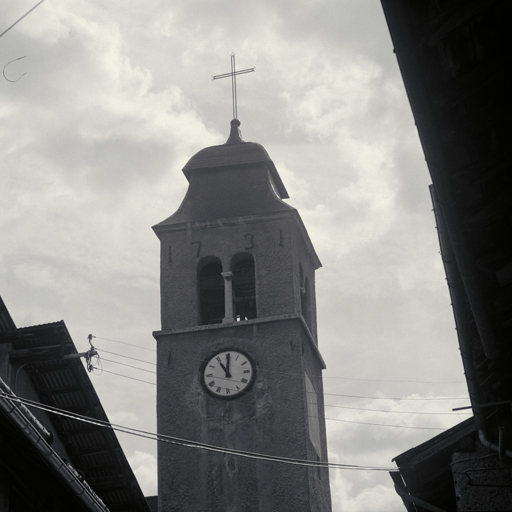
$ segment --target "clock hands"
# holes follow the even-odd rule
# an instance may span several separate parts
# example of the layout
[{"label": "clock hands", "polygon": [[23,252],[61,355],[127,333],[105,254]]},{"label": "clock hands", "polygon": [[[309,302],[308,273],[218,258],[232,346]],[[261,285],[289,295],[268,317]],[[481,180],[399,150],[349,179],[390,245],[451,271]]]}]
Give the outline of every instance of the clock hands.
[{"label": "clock hands", "polygon": [[227,378],[231,378],[232,376],[229,371],[230,359],[230,353],[226,354],[226,366],[224,366],[224,364],[219,361],[219,363],[221,367],[224,371]]}]

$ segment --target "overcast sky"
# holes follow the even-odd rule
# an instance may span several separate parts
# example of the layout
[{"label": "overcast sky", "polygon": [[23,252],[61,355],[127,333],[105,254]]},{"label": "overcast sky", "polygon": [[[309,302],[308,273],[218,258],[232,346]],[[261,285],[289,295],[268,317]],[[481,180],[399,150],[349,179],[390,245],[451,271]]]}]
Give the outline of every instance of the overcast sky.
[{"label": "overcast sky", "polygon": [[[378,0],[266,0],[247,2],[228,0],[74,0],[47,0],[0,38],[0,107],[1,195],[0,293],[19,327],[64,319],[79,351],[88,349],[87,334],[95,334],[105,373],[90,376],[111,422],[155,432],[155,367],[122,357],[155,362],[153,331],[159,330],[159,242],[150,228],[177,210],[188,186],[181,169],[197,150],[226,141],[232,116],[230,80],[211,81],[211,76],[230,71],[230,53],[235,52],[238,69],[256,67],[256,72],[238,77],[238,113],[244,140],[263,144],[273,160],[291,197],[287,202],[299,210],[323,266],[316,275],[320,351],[327,362],[324,381],[330,462],[390,467],[392,458],[468,417],[450,410],[470,402],[445,398],[467,396],[428,189],[429,176],[381,7]],[[334,512],[405,511],[387,472],[332,470],[331,485]],[[156,494],[156,443],[122,435],[121,441],[146,495]],[[0,34],[36,4],[37,0],[3,0]],[[118,363],[145,368],[144,372]]]}]

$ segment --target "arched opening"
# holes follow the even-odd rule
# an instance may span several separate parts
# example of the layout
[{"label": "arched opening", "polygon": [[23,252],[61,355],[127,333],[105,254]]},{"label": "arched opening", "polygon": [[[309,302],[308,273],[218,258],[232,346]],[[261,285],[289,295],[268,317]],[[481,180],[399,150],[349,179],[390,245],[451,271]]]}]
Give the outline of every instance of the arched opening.
[{"label": "arched opening", "polygon": [[249,254],[245,254],[235,260],[236,262],[233,266],[233,292],[234,314],[236,321],[240,321],[257,318],[256,295],[255,270],[254,258]]},{"label": "arched opening", "polygon": [[199,293],[200,317],[202,325],[221,323],[225,313],[225,299],[224,280],[221,274],[222,270],[222,264],[218,261],[210,261],[199,267]]}]

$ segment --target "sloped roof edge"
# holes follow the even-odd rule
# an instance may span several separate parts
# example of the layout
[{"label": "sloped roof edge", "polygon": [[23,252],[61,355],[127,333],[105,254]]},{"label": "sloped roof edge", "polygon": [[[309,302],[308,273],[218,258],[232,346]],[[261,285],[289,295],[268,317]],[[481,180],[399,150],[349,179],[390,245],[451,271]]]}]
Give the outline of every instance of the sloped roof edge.
[{"label": "sloped roof edge", "polygon": [[17,430],[21,432],[27,440],[45,461],[50,468],[54,473],[76,496],[78,500],[82,501],[87,508],[93,512],[109,512],[109,510],[102,501],[96,494],[86,483],[81,481],[80,475],[64,462],[54,450],[49,445],[31,420],[27,418],[17,406],[11,401],[16,397],[0,377],[0,412],[4,414]]}]

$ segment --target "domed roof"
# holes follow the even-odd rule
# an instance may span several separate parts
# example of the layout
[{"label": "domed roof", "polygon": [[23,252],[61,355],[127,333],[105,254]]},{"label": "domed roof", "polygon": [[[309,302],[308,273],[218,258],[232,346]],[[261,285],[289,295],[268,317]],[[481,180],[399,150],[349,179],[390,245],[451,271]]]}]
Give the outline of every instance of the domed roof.
[{"label": "domed roof", "polygon": [[261,144],[250,142],[246,142],[242,140],[239,129],[240,123],[238,119],[231,120],[231,132],[229,137],[225,144],[205,148],[196,153],[187,163],[183,169],[183,172],[189,181],[192,172],[234,166],[243,167],[262,163],[266,165],[272,177],[272,179],[281,198],[288,198],[289,196],[273,162],[265,149]]}]

